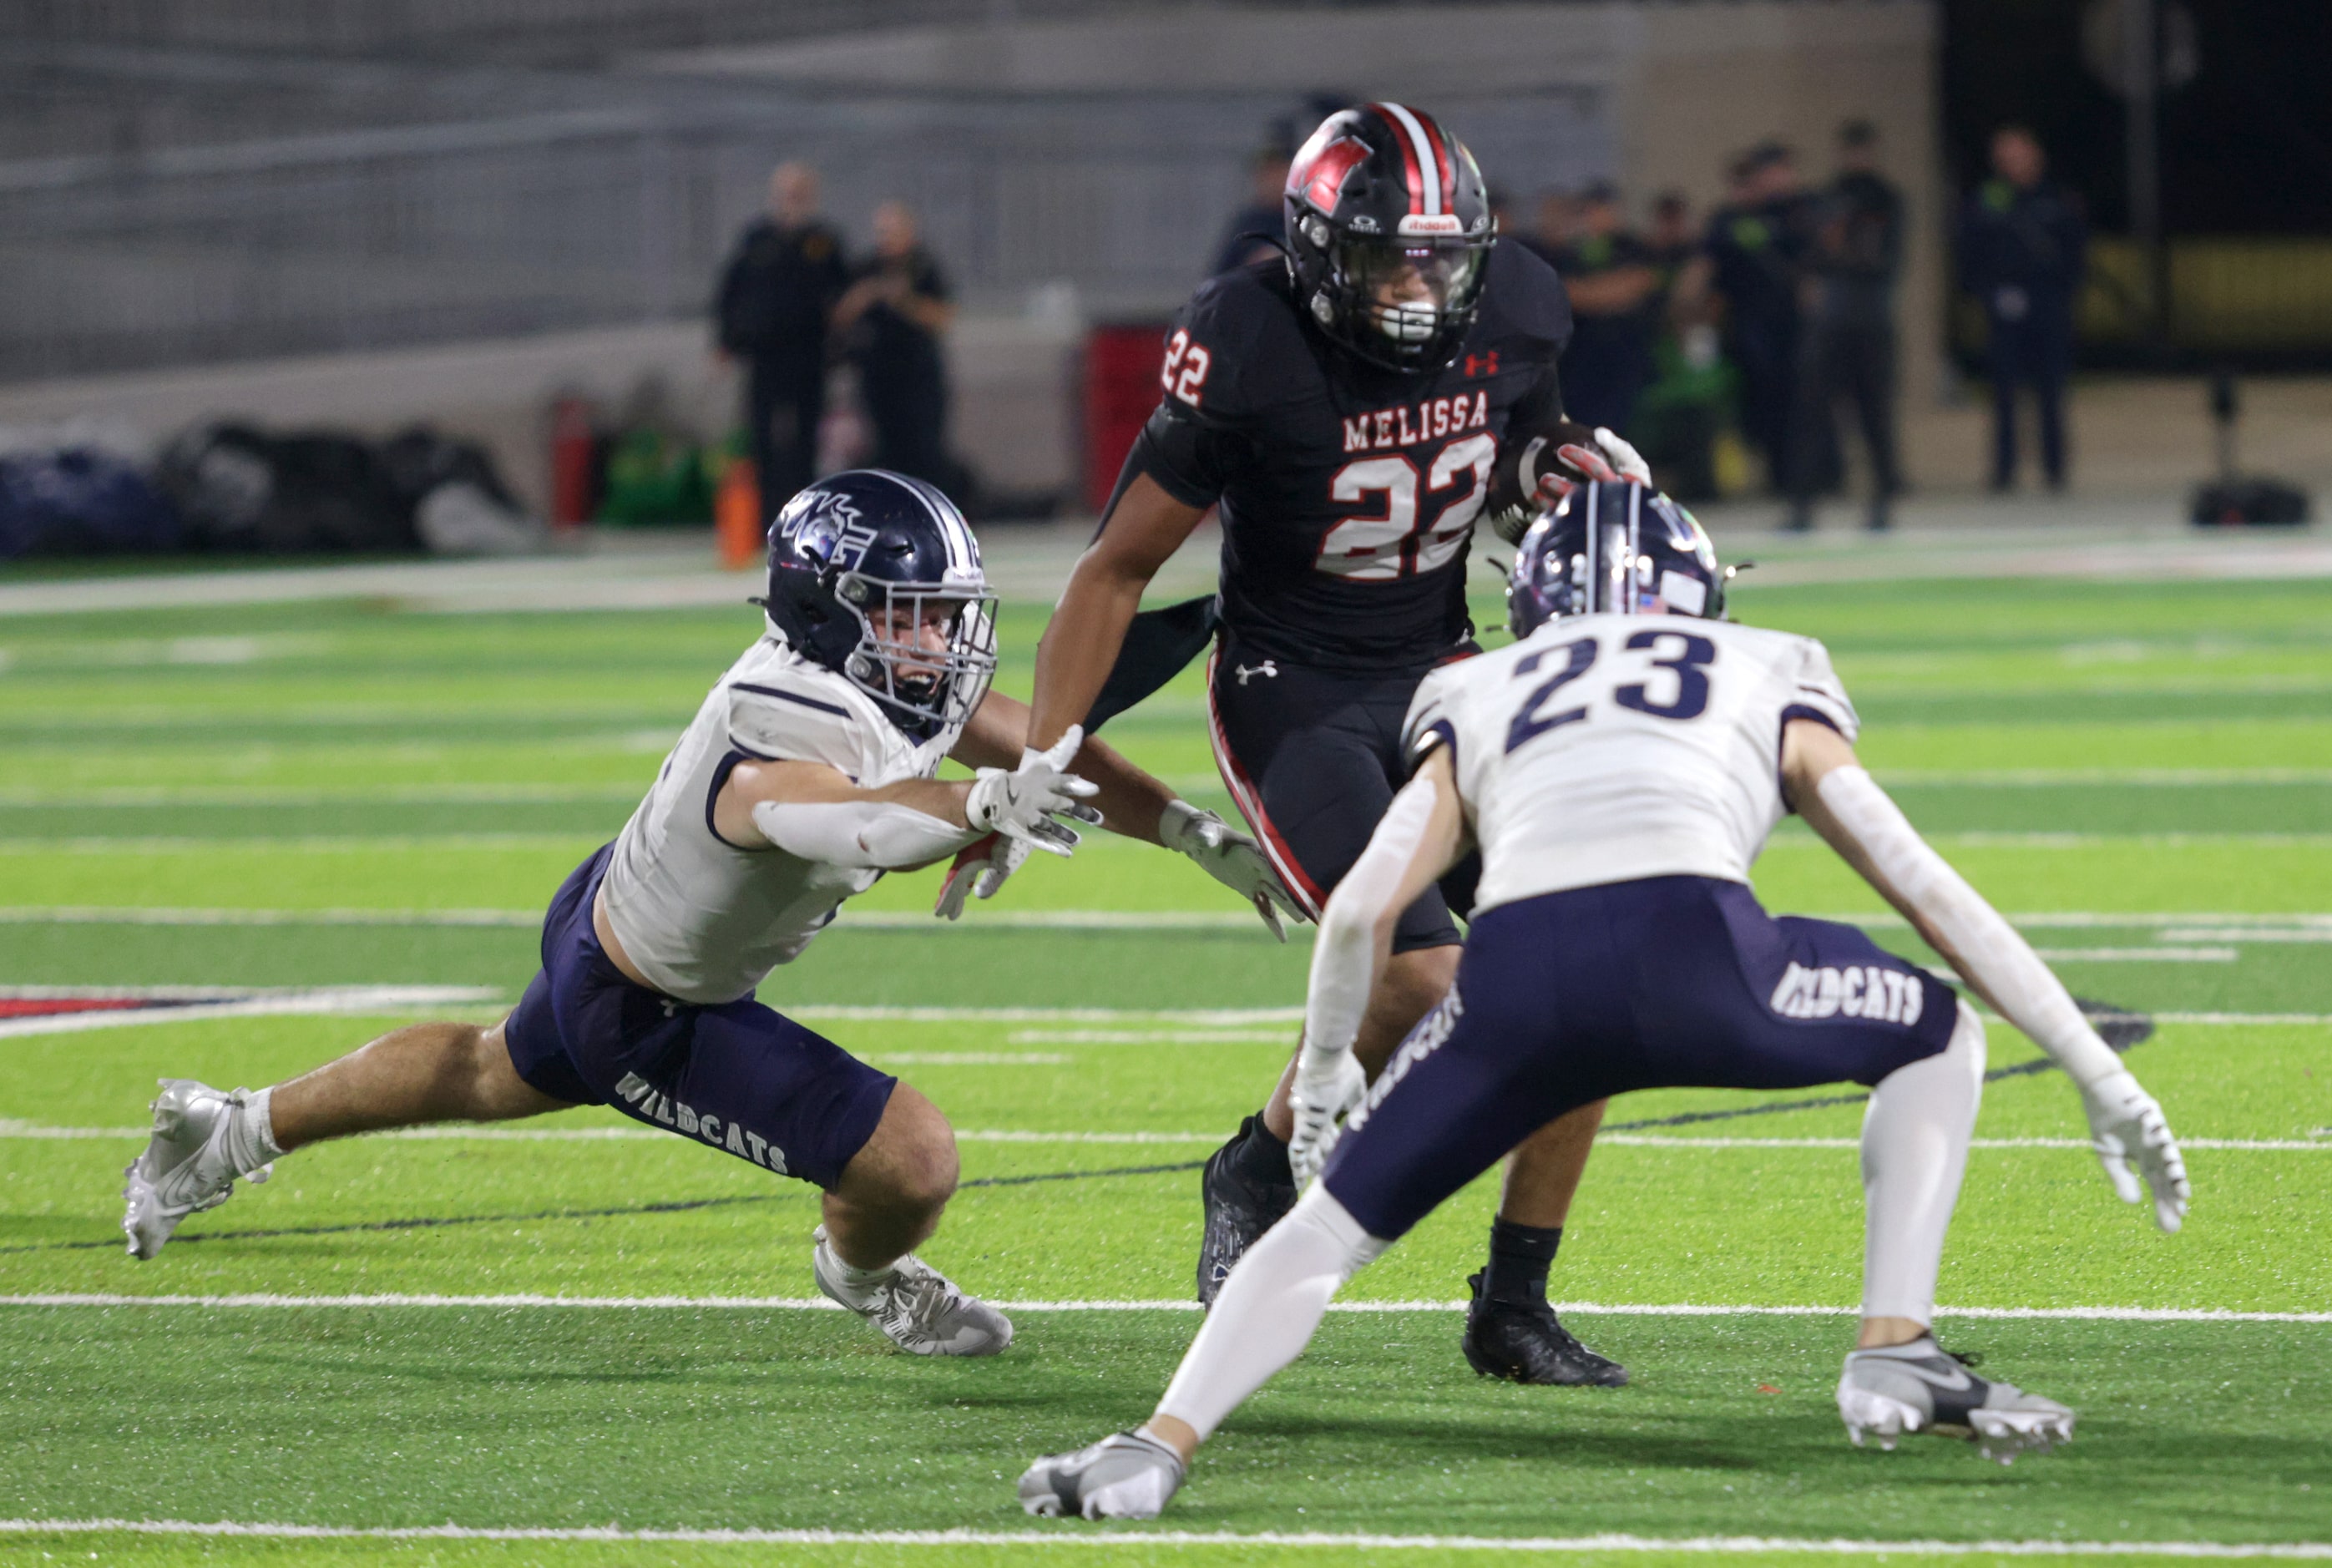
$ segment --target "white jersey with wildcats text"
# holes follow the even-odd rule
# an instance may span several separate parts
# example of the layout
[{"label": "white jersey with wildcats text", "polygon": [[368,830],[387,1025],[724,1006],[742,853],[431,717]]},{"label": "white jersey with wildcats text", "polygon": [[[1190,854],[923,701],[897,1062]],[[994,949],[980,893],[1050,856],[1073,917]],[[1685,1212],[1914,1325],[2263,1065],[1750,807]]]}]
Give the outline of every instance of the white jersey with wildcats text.
[{"label": "white jersey with wildcats text", "polygon": [[1599,615],[1555,619],[1515,645],[1438,669],[1420,685],[1409,713],[1404,743],[1414,759],[1438,741],[1452,747],[1455,773],[1484,859],[1477,909],[1562,890],[1673,874],[1747,883],[1749,868],[1784,808],[1779,786],[1780,732],[1791,718],[1815,718],[1853,741],[1859,722],[1820,642],[1775,631],[1686,617]]},{"label": "white jersey with wildcats text", "polygon": [[739,760],[800,760],[829,764],[865,789],[935,774],[959,731],[947,728],[919,745],[898,729],[872,700],[840,675],[798,656],[782,639],[767,635],[742,655],[712,689],[616,843],[602,886],[613,933],[641,974],[661,992],[683,1001],[717,1006],[747,996],[773,968],[797,957],[847,897],[871,887],[881,873],[806,861],[772,846],[740,847],[719,837],[712,825],[712,800]]}]

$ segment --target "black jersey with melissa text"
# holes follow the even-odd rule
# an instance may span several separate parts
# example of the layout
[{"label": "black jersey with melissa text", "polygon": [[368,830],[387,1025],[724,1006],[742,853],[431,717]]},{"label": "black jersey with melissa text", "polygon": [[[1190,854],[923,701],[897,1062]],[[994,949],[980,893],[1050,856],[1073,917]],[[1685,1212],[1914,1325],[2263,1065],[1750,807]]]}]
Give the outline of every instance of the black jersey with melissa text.
[{"label": "black jersey with melissa text", "polygon": [[1499,243],[1488,254],[1478,318],[1460,353],[1442,370],[1406,375],[1371,368],[1336,349],[1301,316],[1284,261],[1264,259],[1209,280],[1180,311],[1166,345],[1162,399],[1137,443],[1131,464],[1186,505],[1219,505],[1224,531],[1220,588],[1224,623],[1244,649],[1311,667],[1375,671],[1421,668],[1442,659],[1468,636],[1464,578],[1471,531],[1486,494],[1499,441],[1513,420],[1540,425],[1561,412],[1554,365],[1571,332],[1570,306],[1554,270],[1520,245]]}]

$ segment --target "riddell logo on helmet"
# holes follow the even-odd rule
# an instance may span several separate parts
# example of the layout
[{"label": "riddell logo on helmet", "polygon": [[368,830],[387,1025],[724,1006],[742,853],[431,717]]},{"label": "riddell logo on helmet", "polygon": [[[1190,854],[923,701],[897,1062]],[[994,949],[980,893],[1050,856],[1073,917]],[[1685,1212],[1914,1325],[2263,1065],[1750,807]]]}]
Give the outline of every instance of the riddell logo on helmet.
[{"label": "riddell logo on helmet", "polygon": [[1397,226],[1398,235],[1404,236],[1461,235],[1465,233],[1463,223],[1457,215],[1448,214],[1432,215],[1411,214],[1402,217]]}]

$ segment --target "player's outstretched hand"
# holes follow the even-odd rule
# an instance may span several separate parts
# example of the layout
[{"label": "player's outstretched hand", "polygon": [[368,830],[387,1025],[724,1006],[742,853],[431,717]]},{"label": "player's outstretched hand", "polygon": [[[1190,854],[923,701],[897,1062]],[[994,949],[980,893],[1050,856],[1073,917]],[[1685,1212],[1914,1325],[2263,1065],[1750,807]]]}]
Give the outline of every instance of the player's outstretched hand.
[{"label": "player's outstretched hand", "polygon": [[1009,771],[981,768],[966,800],[966,818],[971,827],[996,833],[1056,855],[1069,856],[1081,837],[1057,817],[1092,824],[1103,820],[1099,810],[1085,802],[1098,792],[1098,786],[1066,770],[1083,742],[1082,726],[1072,726],[1049,751],[1027,751],[1018,768]]},{"label": "player's outstretched hand", "polygon": [[961,849],[955,857],[934,907],[935,916],[953,922],[961,915],[968,898],[992,899],[1007,879],[1024,863],[1029,852],[1025,841],[992,832]]},{"label": "player's outstretched hand", "polygon": [[2123,1202],[2137,1204],[2151,1191],[2156,1225],[2166,1233],[2179,1230],[2192,1195],[2182,1156],[2159,1104],[2126,1069],[2108,1075],[2083,1091],[2084,1104],[2092,1133],[2092,1143],[2107,1175]]},{"label": "player's outstretched hand", "polygon": [[1366,1074],[1349,1048],[1335,1051],[1319,1050],[1307,1043],[1300,1054],[1296,1076],[1290,1091],[1295,1129],[1289,1143],[1289,1160],[1296,1188],[1300,1192],[1317,1175],[1333,1144],[1338,1120],[1358,1104],[1366,1092]]},{"label": "player's outstretched hand", "polygon": [[1178,799],[1167,805],[1160,822],[1160,840],[1167,847],[1186,855],[1219,882],[1249,902],[1272,934],[1283,943],[1287,940],[1281,916],[1300,922],[1307,919],[1252,837],[1233,828],[1213,812],[1201,810]]}]

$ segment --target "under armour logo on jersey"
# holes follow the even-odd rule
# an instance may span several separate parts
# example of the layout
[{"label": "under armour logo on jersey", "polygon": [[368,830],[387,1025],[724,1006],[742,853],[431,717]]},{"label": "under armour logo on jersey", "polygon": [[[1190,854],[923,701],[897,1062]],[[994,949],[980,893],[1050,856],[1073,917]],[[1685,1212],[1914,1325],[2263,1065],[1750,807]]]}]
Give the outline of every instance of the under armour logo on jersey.
[{"label": "under armour logo on jersey", "polygon": [[1481,355],[1470,354],[1465,355],[1463,373],[1466,378],[1470,378],[1486,376],[1496,377],[1499,372],[1499,350],[1493,349]]},{"label": "under armour logo on jersey", "polygon": [[1235,666],[1235,673],[1241,686],[1246,686],[1252,676],[1257,674],[1276,678],[1278,673],[1273,661],[1266,659],[1258,665],[1253,667],[1243,665]]}]

